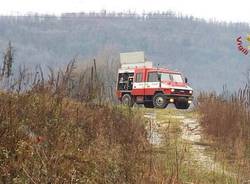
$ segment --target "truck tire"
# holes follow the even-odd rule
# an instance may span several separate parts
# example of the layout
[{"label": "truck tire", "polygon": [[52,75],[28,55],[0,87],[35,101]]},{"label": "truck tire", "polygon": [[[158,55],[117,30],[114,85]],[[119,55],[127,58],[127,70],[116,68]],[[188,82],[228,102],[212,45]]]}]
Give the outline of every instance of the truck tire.
[{"label": "truck tire", "polygon": [[154,108],[154,106],[153,102],[145,102],[144,105],[145,108]]},{"label": "truck tire", "polygon": [[182,102],[184,101],[178,102],[178,100],[175,104],[175,107],[178,109],[188,109],[190,105],[188,102]]},{"label": "truck tire", "polygon": [[154,95],[153,100],[153,106],[156,108],[162,109],[167,107],[168,103],[167,105],[167,101],[165,95],[161,93],[158,93]]},{"label": "truck tire", "polygon": [[121,101],[123,105],[125,105],[131,107],[134,105],[134,101],[131,96],[130,94],[124,94],[122,97]]}]

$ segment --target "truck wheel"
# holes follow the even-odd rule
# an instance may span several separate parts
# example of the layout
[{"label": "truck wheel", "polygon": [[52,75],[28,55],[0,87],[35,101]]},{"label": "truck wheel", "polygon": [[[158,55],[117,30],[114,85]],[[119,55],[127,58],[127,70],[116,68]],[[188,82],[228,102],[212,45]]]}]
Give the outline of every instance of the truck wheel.
[{"label": "truck wheel", "polygon": [[130,94],[124,94],[122,97],[121,101],[123,105],[128,105],[126,106],[132,107],[134,104],[134,102]]},{"label": "truck wheel", "polygon": [[153,102],[145,102],[144,105],[145,108],[154,108],[154,106]]},{"label": "truck wheel", "polygon": [[159,108],[161,109],[166,108],[168,104],[167,103],[166,97],[161,93],[158,93],[154,95],[153,100],[153,104],[155,108]]},{"label": "truck wheel", "polygon": [[175,105],[176,108],[179,109],[188,109],[190,105],[189,103],[185,102],[176,102]]}]

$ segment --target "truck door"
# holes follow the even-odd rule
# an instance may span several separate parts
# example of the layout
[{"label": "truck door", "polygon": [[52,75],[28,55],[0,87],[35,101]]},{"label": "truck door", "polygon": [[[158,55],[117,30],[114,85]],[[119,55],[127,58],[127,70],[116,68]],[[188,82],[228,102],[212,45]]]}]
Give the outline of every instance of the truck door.
[{"label": "truck door", "polygon": [[159,90],[160,86],[160,82],[158,80],[158,75],[157,71],[151,71],[147,72],[146,76],[145,91],[145,95],[154,95],[155,91],[158,90]]},{"label": "truck door", "polygon": [[133,86],[132,95],[137,96],[144,96],[145,91],[144,88],[145,90],[144,75],[143,70],[137,70],[134,75],[134,79]]}]

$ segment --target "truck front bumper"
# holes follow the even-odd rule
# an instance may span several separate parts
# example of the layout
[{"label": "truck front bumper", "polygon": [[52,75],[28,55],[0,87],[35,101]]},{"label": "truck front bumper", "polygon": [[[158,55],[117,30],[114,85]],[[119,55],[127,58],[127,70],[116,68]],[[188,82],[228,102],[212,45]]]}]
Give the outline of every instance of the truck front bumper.
[{"label": "truck front bumper", "polygon": [[193,100],[193,96],[187,95],[165,95],[166,99],[168,103],[183,102],[191,104]]}]

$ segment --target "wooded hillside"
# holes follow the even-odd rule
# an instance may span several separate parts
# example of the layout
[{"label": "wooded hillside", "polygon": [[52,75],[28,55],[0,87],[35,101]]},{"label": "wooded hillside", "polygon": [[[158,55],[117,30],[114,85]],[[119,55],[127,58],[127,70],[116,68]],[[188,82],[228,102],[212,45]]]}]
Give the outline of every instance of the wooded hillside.
[{"label": "wooded hillside", "polygon": [[11,40],[15,49],[15,63],[30,66],[39,64],[46,65],[53,67],[62,66],[75,56],[79,56],[79,58],[92,58],[105,48],[108,48],[118,55],[121,52],[143,50],[149,59],[160,65],[179,70],[185,73],[193,87],[197,90],[215,90],[220,91],[225,83],[230,90],[238,89],[244,83],[246,78],[244,74],[250,66],[250,55],[245,56],[237,50],[236,39],[239,36],[245,37],[249,31],[249,25],[242,23],[231,23],[209,22],[191,17],[178,16],[171,12],[161,13],[147,14],[139,16],[135,14],[121,13],[113,14],[103,13],[97,13],[65,14],[60,17],[46,15],[16,16],[0,16],[0,50],[4,50],[8,44],[8,41]]}]

